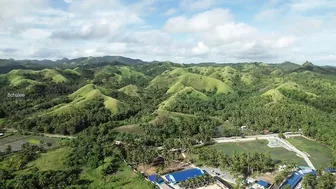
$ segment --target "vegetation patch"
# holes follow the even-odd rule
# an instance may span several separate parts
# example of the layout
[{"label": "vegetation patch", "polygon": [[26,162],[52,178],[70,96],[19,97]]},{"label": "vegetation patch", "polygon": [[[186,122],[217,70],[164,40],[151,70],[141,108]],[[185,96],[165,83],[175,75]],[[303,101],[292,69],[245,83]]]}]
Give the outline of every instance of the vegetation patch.
[{"label": "vegetation patch", "polygon": [[291,138],[287,139],[288,141],[301,151],[306,152],[310,155],[310,159],[316,168],[324,168],[329,167],[328,164],[333,158],[333,155],[331,149],[326,146],[315,141],[312,141],[307,139],[303,137],[294,137],[296,138]]},{"label": "vegetation patch", "polygon": [[69,154],[70,150],[69,148],[60,148],[52,150],[51,150],[46,153],[41,154],[41,156],[37,159],[31,162],[27,165],[28,168],[37,167],[40,171],[55,170],[62,170],[66,168],[66,167],[63,162],[67,155]]},{"label": "vegetation patch", "polygon": [[281,147],[277,148],[270,148],[267,146],[268,142],[267,140],[255,140],[257,141],[248,142],[226,143],[221,143],[215,144],[211,146],[210,147],[217,150],[222,151],[227,154],[232,154],[234,150],[236,153],[251,152],[256,151],[254,152],[270,153],[272,159],[276,160],[276,164],[281,164],[284,160],[288,163],[294,161],[299,165],[305,166],[307,165],[303,158],[296,156],[296,154]]},{"label": "vegetation patch", "polygon": [[34,138],[29,138],[28,141],[31,145],[32,144],[36,145],[40,144],[40,141]]},{"label": "vegetation patch", "polygon": [[129,96],[138,97],[139,97],[138,91],[138,87],[135,85],[128,85],[124,87],[123,87],[117,90],[122,92]]},{"label": "vegetation patch", "polygon": [[125,126],[121,126],[114,129],[115,131],[120,132],[131,133],[140,134],[144,134],[144,133],[140,128],[138,125],[127,125]]}]

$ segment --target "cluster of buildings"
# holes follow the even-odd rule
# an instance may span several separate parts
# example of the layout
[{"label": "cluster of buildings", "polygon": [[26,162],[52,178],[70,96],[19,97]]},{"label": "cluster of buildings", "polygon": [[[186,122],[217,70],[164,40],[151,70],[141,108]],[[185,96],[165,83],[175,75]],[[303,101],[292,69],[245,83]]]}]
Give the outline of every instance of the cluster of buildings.
[{"label": "cluster of buildings", "polygon": [[[181,171],[171,173],[161,176],[159,176],[155,174],[148,176],[147,179],[158,186],[162,189],[185,189],[189,188],[210,189],[231,189],[231,186],[227,183],[215,177],[212,177],[202,170],[200,168],[196,167],[197,168],[192,168]],[[208,175],[208,177],[204,177],[204,179],[202,179],[201,183],[188,185],[188,181],[192,181],[194,179],[202,177],[202,176],[207,175]],[[207,178],[212,178],[210,179],[205,179]]]}]

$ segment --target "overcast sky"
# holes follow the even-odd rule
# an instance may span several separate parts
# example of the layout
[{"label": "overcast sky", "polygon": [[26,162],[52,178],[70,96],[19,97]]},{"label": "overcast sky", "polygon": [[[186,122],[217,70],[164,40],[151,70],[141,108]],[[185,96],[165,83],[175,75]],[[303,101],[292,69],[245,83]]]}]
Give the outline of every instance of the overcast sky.
[{"label": "overcast sky", "polygon": [[277,62],[292,61],[300,64],[307,60],[320,65],[336,65],[336,0],[122,0],[0,0],[0,58],[28,59],[56,59],[65,57],[70,58],[90,56],[119,55],[151,61],[154,60],[180,62],[248,62],[252,61]]}]

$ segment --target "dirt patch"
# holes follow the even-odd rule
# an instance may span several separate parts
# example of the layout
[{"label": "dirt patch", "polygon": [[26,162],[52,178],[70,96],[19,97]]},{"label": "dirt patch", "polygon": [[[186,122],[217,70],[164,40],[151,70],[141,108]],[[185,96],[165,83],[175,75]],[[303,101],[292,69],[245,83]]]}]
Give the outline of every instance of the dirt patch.
[{"label": "dirt patch", "polygon": [[146,165],[139,165],[137,168],[138,171],[145,174],[147,176],[149,176],[155,173],[156,168],[154,166]]},{"label": "dirt patch", "polygon": [[270,183],[274,183],[275,182],[275,178],[277,174],[277,172],[268,172],[261,175],[257,176],[256,177],[257,180],[262,180],[266,181]]}]

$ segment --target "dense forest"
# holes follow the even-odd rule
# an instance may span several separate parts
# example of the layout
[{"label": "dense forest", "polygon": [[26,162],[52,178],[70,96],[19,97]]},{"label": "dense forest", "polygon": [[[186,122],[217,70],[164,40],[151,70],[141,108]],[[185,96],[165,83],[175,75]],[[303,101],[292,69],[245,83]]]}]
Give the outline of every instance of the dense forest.
[{"label": "dense forest", "polygon": [[[133,165],[137,165],[150,162],[159,155],[170,160],[164,163],[168,164],[179,155],[168,153],[169,149],[178,148],[186,150],[210,165],[228,167],[231,171],[248,174],[274,169],[274,163],[268,154],[259,153],[237,154],[230,156],[204,148],[194,148],[195,145],[211,141],[212,137],[240,135],[240,127],[245,125],[255,133],[261,133],[265,129],[277,133],[302,130],[303,134],[329,146],[336,156],[336,79],[335,68],[326,69],[309,63],[299,65],[287,62],[280,64],[248,63],[236,64],[176,64],[168,62],[156,62],[148,63],[110,62],[92,63],[79,59],[75,65],[67,66],[66,62],[45,67],[40,63],[33,69],[29,67],[7,67],[0,76],[1,91],[0,106],[1,127],[16,129],[21,132],[44,133],[77,136],[73,141],[63,143],[62,147],[71,149],[63,162],[67,168],[61,171],[45,171],[35,170],[27,175],[17,174],[17,171],[25,169],[26,164],[34,160],[46,151],[43,146],[35,147],[27,144],[18,152],[7,151],[0,156],[3,162],[12,154],[21,162],[15,167],[0,166],[0,187],[9,188],[48,188],[68,186],[86,188],[90,182],[79,177],[79,173],[87,168],[100,170],[101,175],[111,175],[120,169],[123,159]],[[305,185],[318,185],[314,179],[305,178]],[[45,182],[48,177],[56,178],[53,183]],[[11,94],[24,94],[24,97],[11,97]],[[122,141],[124,145],[116,145],[114,141]],[[229,121],[231,127],[225,127]],[[105,166],[107,158],[110,162]],[[249,164],[253,160],[258,163]],[[157,147],[164,147],[161,151]]]}]

